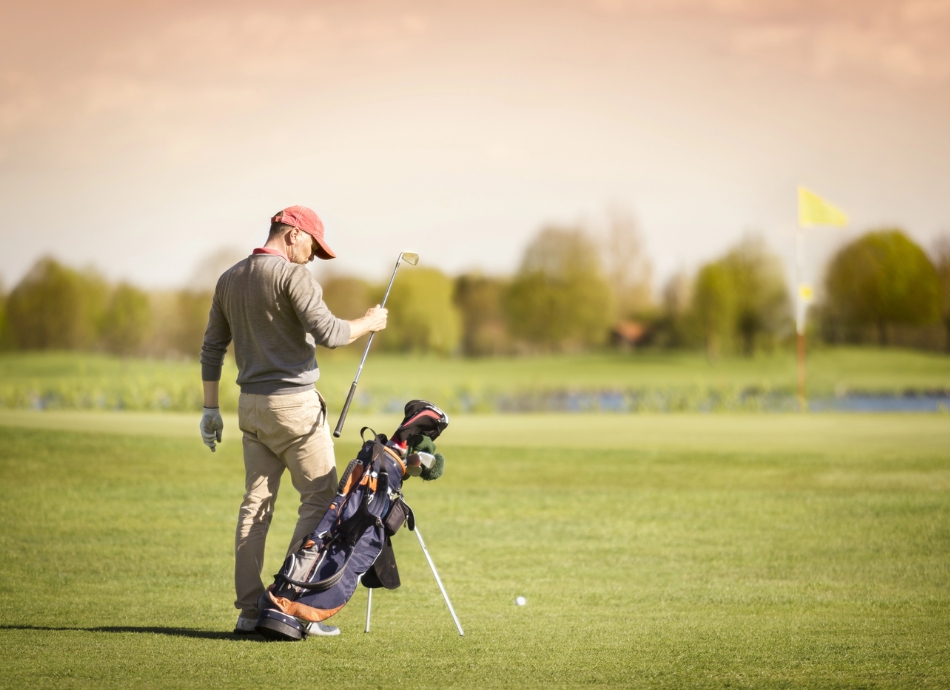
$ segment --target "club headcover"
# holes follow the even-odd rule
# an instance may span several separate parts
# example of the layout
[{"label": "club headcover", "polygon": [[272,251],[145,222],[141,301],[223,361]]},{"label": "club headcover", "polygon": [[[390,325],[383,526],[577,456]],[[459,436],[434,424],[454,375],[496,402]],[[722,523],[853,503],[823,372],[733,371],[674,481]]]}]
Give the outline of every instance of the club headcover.
[{"label": "club headcover", "polygon": [[407,442],[410,436],[422,435],[434,440],[447,428],[449,421],[448,416],[440,409],[431,403],[423,400],[412,400],[407,403],[404,410],[404,419],[392,436],[392,440],[400,444]]},{"label": "club headcover", "polygon": [[420,471],[419,476],[425,481],[430,481],[440,478],[444,472],[445,460],[443,455],[437,452],[435,443],[429,438],[421,434],[417,434],[410,437],[408,441],[407,452],[412,453],[424,452],[434,455],[434,464],[430,467],[422,467]]}]

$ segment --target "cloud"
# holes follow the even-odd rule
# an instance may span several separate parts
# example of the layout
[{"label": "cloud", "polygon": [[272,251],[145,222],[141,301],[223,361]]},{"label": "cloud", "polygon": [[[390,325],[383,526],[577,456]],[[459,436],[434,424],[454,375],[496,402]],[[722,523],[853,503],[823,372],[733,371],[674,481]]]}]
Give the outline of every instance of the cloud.
[{"label": "cloud", "polygon": [[253,117],[280,108],[296,108],[313,101],[322,90],[338,86],[347,76],[366,75],[406,53],[429,33],[430,24],[421,13],[369,13],[369,20],[359,13],[314,11],[309,9],[178,8],[150,24],[122,18],[102,40],[82,44],[68,63],[22,61],[0,73],[0,161],[28,137],[39,140],[64,134],[68,140],[57,147],[56,156],[64,160],[92,149],[108,152],[110,140],[125,138],[133,132],[176,150],[188,149],[187,140],[206,136],[234,117]]},{"label": "cloud", "polygon": [[950,82],[950,0],[840,0],[830,3],[818,0],[673,0],[592,0],[589,6],[610,16],[659,17],[675,20],[706,22],[707,32],[725,52],[751,61],[762,60],[789,70],[820,78],[876,78],[904,85],[934,85]]}]

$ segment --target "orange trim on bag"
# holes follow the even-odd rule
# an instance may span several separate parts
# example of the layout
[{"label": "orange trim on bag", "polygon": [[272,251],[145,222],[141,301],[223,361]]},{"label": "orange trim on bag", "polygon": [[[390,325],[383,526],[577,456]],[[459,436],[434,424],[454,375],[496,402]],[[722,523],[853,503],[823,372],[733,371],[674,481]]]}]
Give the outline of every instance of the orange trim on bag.
[{"label": "orange trim on bag", "polygon": [[300,619],[310,622],[320,622],[336,614],[345,604],[332,609],[320,609],[312,607],[281,597],[270,595],[271,600],[279,607],[282,612]]},{"label": "orange trim on bag", "polygon": [[342,492],[344,495],[348,495],[351,489],[355,486],[364,483],[360,481],[363,474],[363,465],[356,465],[347,480],[347,482]]},{"label": "orange trim on bag", "polygon": [[406,465],[398,453],[389,447],[384,445],[385,450],[391,455],[401,469],[403,477],[406,475]]}]

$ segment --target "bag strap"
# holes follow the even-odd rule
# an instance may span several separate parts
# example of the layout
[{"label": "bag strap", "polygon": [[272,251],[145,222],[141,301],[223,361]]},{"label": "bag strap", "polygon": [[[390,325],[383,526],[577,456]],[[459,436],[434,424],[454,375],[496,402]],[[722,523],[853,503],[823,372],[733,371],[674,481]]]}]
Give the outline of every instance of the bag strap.
[{"label": "bag strap", "polygon": [[[324,580],[313,583],[298,581],[288,578],[283,578],[287,583],[306,590],[317,592],[326,591],[339,583],[346,571],[348,565],[356,549],[353,547],[342,565],[339,571],[332,576]],[[321,564],[323,559],[321,558]]]},{"label": "bag strap", "polygon": [[[350,551],[338,571],[328,578],[315,582],[298,581],[287,577],[282,578],[288,583],[305,590],[317,592],[325,591],[336,585],[345,574],[350,561],[356,551],[356,541],[350,545]],[[333,544],[343,541],[345,532],[341,529],[329,542],[322,547],[322,553],[319,559],[309,572],[316,573],[323,564]],[[358,514],[350,519],[362,517],[365,522],[368,515],[364,504]],[[375,516],[368,516],[377,520]],[[361,535],[364,530],[360,530]]]}]

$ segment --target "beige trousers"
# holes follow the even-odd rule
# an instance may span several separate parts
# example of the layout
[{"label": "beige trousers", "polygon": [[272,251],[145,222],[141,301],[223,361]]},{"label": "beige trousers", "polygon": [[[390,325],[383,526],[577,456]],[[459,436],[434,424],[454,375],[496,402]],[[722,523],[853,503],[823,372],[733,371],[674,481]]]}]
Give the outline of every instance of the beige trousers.
[{"label": "beige trousers", "polygon": [[236,534],[235,553],[235,570],[236,606],[244,618],[258,618],[257,601],[265,589],[261,578],[266,537],[271,521],[281,477],[285,469],[289,470],[292,483],[300,494],[298,519],[289,548],[292,552],[317,525],[335,494],[338,483],[332,441],[325,402],[315,389],[297,394],[268,396],[242,393],[239,402],[239,425],[242,431],[246,480],[246,492],[240,510]]}]

